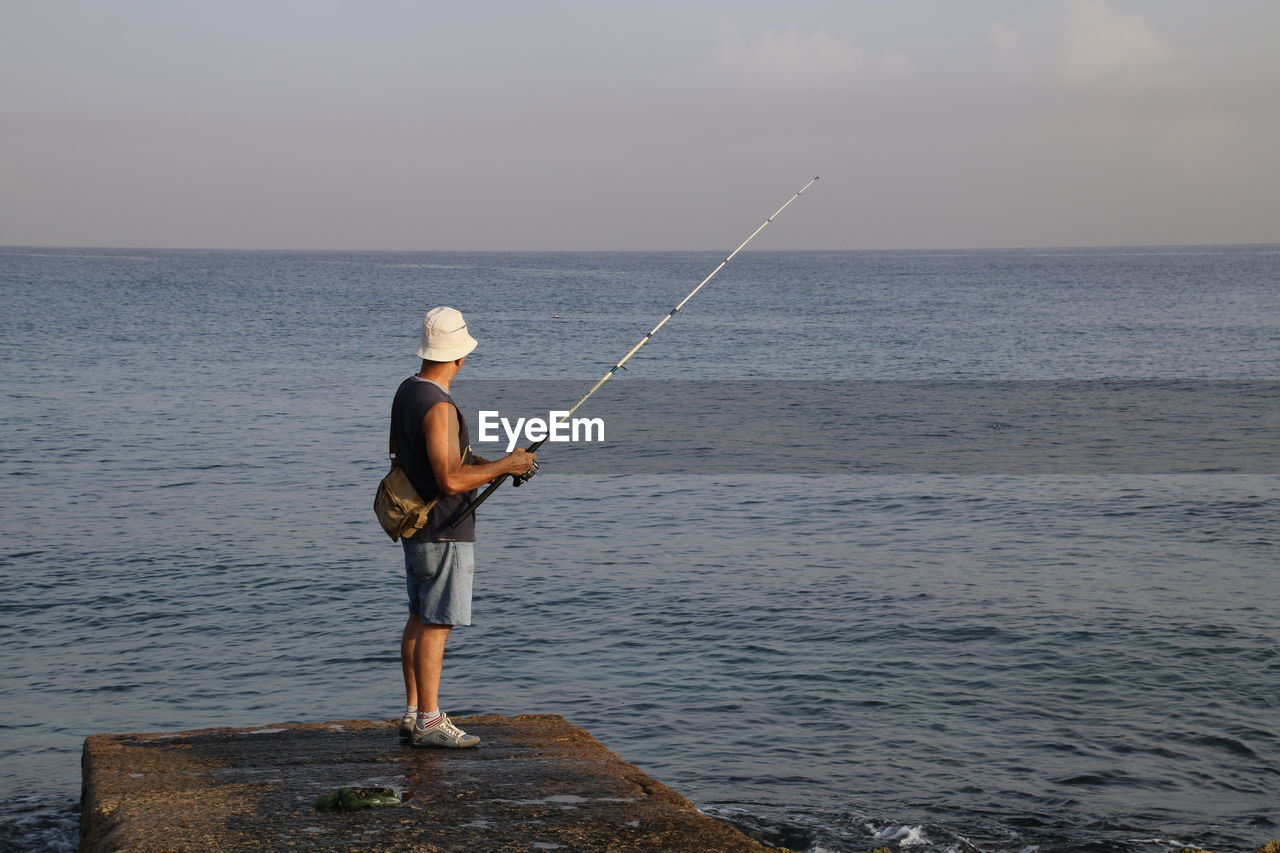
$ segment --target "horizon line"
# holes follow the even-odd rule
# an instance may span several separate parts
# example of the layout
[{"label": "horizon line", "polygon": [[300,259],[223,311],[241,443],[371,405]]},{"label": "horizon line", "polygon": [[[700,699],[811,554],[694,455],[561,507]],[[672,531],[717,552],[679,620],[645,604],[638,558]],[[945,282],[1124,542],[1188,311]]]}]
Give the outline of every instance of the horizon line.
[{"label": "horizon line", "polygon": [[[308,248],[286,247],[267,248],[121,245],[113,246],[61,244],[0,244],[0,251],[17,250],[66,250],[176,252],[385,254],[643,254],[674,253],[724,253],[724,248],[642,249],[536,249],[526,248],[504,249],[454,248],[386,248],[372,249],[350,248]],[[743,249],[743,253],[825,253],[928,252],[1036,251],[1199,248],[1280,247],[1280,240],[1259,242],[1152,243],[1085,245],[1081,244],[960,247],[955,246],[874,248]]]}]

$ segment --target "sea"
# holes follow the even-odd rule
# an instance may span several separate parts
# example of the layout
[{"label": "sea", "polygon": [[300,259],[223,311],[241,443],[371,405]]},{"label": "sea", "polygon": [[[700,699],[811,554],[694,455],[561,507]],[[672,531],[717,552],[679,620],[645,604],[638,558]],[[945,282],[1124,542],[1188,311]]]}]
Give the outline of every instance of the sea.
[{"label": "sea", "polygon": [[[1154,853],[1188,845],[1247,852],[1280,834],[1280,245],[961,251],[742,252],[607,383],[616,418],[674,407],[672,426],[619,423],[599,441],[543,445],[539,477],[498,491],[479,511],[474,625],[452,633],[441,700],[451,715],[558,713],[711,814],[770,844],[816,853],[893,849],[995,853]],[[373,488],[385,472],[389,400],[412,372],[422,312],[441,303],[462,309],[479,344],[453,386],[464,410],[488,406],[497,388],[547,389],[546,411],[567,409],[722,259],[723,252],[565,253],[202,251],[0,248],[0,534],[0,850],[71,851],[77,846],[81,746],[86,735],[398,716],[403,708],[397,645],[405,614],[402,556],[371,515]],[[1096,401],[1115,391],[1125,403],[1095,422]],[[721,389],[738,415],[714,418]]]}]

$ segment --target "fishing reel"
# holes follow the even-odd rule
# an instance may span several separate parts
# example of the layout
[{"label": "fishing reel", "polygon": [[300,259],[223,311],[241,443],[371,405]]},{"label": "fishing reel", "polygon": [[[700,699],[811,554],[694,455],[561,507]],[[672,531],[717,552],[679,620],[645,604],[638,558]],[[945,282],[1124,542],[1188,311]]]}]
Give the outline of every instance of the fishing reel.
[{"label": "fishing reel", "polygon": [[538,464],[535,460],[528,471],[521,475],[512,474],[513,482],[513,486],[518,487],[539,473],[539,468]]}]

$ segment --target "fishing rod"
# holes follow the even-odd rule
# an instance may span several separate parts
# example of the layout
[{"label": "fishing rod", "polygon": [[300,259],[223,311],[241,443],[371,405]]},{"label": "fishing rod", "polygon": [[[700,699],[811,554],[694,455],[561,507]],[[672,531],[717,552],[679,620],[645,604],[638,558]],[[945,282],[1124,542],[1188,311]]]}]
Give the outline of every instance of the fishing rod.
[{"label": "fishing rod", "polygon": [[[557,424],[562,423],[574,414],[584,403],[634,355],[673,317],[750,242],[819,178],[815,176],[791,197],[758,227],[735,249],[724,258],[702,281],[672,309],[614,365],[599,379],[575,405],[557,419]],[[498,489],[509,476],[515,480],[514,485],[518,486],[534,475],[537,470],[536,466],[531,472],[520,476],[505,474],[499,476],[478,496],[454,515],[445,526],[453,527],[470,517],[482,503]],[[535,452],[548,439],[544,438],[534,443],[528,448],[528,452]]]}]

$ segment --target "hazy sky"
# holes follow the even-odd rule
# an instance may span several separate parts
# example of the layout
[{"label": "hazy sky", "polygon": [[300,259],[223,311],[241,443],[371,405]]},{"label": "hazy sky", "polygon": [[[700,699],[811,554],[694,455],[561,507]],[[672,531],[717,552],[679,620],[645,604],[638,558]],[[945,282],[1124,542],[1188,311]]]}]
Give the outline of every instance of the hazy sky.
[{"label": "hazy sky", "polygon": [[0,244],[168,247],[373,249],[729,249],[813,174],[823,179],[752,245],[757,249],[921,248],[1280,242],[1280,3],[1275,0],[712,0],[456,2],[297,0],[0,0]]}]

